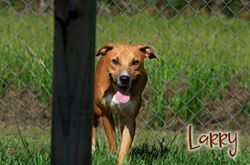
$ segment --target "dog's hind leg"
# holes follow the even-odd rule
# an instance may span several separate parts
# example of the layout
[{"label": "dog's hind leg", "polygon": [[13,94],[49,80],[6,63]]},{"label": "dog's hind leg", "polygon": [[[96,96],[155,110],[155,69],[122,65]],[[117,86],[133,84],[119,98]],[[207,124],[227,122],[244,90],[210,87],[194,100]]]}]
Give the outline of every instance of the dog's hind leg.
[{"label": "dog's hind leg", "polygon": [[92,153],[96,152],[95,151],[96,141],[96,133],[98,125],[98,120],[100,117],[102,113],[101,109],[95,104],[94,105],[94,111],[93,116],[92,131]]},{"label": "dog's hind leg", "polygon": [[120,132],[122,138],[122,135],[124,127],[124,117],[122,116],[119,117],[120,121]]},{"label": "dog's hind leg", "polygon": [[94,114],[93,117],[92,132],[92,153],[96,152],[95,151],[96,141],[96,134],[98,123],[98,119],[99,117],[98,116]]}]

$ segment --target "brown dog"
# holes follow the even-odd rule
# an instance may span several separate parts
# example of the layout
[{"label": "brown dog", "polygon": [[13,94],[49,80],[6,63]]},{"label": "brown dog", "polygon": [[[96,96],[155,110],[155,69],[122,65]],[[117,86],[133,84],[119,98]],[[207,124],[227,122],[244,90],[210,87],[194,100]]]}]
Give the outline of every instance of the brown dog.
[{"label": "brown dog", "polygon": [[141,103],[142,92],[147,82],[147,75],[144,66],[144,59],[147,57],[151,59],[156,57],[153,49],[147,46],[119,44],[112,44],[101,47],[95,56],[101,56],[97,64],[95,80],[94,107],[94,119],[92,129],[92,145],[95,146],[95,137],[98,118],[101,117],[109,146],[110,146],[111,150],[116,151],[117,149],[115,130],[115,125],[113,117],[113,114],[118,114],[120,119],[120,126],[122,138],[121,141],[121,146],[119,154],[118,164],[121,164],[125,154],[127,153],[131,146],[135,132],[135,119],[140,109]]}]

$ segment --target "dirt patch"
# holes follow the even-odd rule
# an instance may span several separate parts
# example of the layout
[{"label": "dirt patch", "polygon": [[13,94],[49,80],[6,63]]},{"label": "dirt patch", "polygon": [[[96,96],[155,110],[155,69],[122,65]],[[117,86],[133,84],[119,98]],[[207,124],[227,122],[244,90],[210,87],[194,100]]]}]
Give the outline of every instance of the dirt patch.
[{"label": "dirt patch", "polygon": [[[242,112],[243,106],[247,104],[250,100],[250,90],[243,86],[241,82],[245,76],[245,74],[241,73],[240,74],[234,77],[228,84],[225,89],[221,90],[218,95],[219,95],[220,99],[218,100],[209,100],[205,101],[204,106],[204,111],[202,111],[202,113],[200,117],[200,121],[203,123],[206,128],[213,129],[217,129],[217,127],[228,129],[228,127],[235,129],[238,129],[246,125],[250,118],[248,113],[246,112]],[[248,130],[249,135],[250,134],[250,130]]]},{"label": "dirt patch", "polygon": [[[246,110],[243,110],[245,105],[249,104],[250,100],[250,90],[243,85],[242,81],[248,75],[245,73],[240,73],[235,76],[232,79],[225,88],[218,93],[219,99],[215,100],[211,100],[204,98],[200,112],[195,114],[197,116],[191,121],[197,124],[196,128],[199,130],[214,130],[219,129],[240,130],[244,130],[244,133],[250,134],[250,129],[248,122],[250,118],[249,114],[247,114]],[[188,74],[186,70],[181,70],[177,73],[175,81],[163,81],[166,85],[164,96],[167,98],[173,98],[184,92],[188,90],[188,81],[187,83]],[[165,121],[169,124],[165,125],[172,130],[178,129],[177,130],[186,125],[188,119],[179,118],[182,116],[175,112],[165,109],[170,113],[166,113]]]},{"label": "dirt patch", "polygon": [[46,127],[50,124],[51,118],[51,105],[49,104],[43,107],[37,97],[38,93],[36,90],[29,87],[18,89],[14,86],[10,86],[5,89],[3,96],[0,99],[0,123],[6,125],[10,125],[14,124],[25,125],[36,124],[42,127]]}]

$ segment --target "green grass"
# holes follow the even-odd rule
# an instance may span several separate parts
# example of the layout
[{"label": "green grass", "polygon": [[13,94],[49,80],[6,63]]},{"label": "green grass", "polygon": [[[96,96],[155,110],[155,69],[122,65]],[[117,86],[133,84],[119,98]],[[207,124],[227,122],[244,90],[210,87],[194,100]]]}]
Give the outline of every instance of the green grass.
[{"label": "green grass", "polygon": [[[149,145],[146,141],[143,145],[134,147],[132,151],[128,157],[125,164],[134,165],[139,164],[144,165],[157,164],[161,165],[168,164],[245,164],[249,163],[249,158],[245,155],[249,155],[249,151],[245,150],[243,151],[243,155],[241,155],[235,160],[228,157],[228,154],[223,150],[214,150],[210,151],[204,148],[197,152],[188,152],[185,146],[177,146],[179,145],[166,146],[159,144]],[[110,164],[116,164],[117,157],[108,153],[106,148],[100,148],[95,154],[93,158],[93,164],[108,164],[105,162],[113,162]]]},{"label": "green grass", "polygon": [[[5,127],[1,126],[0,129],[1,134],[0,135],[0,165],[18,165],[32,165],[37,164],[41,165],[50,163],[50,156],[49,131],[42,130],[41,128],[35,127],[29,127],[13,126]],[[17,130],[20,129],[19,131]]]},{"label": "green grass", "polygon": [[[204,148],[195,152],[191,152],[187,150],[185,139],[185,135],[181,133],[161,132],[154,132],[153,134],[159,137],[165,137],[165,140],[158,140],[149,138],[147,139],[141,137],[153,135],[151,131],[142,131],[137,136],[130,153],[125,160],[125,164],[131,165],[135,164],[146,165],[157,164],[161,165],[168,164],[246,164],[250,163],[250,153],[249,142],[243,137],[241,138],[240,151],[235,159],[229,158],[227,148],[220,150],[211,150]],[[10,164],[27,165],[32,164],[43,165],[50,164],[50,131],[41,129],[36,127],[20,127],[21,137],[16,126],[10,126],[8,127],[1,127],[0,144],[0,164],[2,165]],[[118,155],[111,152],[107,146],[105,138],[98,133],[98,143],[96,150],[92,158],[93,164],[100,164],[105,165],[112,164],[116,164]]]}]

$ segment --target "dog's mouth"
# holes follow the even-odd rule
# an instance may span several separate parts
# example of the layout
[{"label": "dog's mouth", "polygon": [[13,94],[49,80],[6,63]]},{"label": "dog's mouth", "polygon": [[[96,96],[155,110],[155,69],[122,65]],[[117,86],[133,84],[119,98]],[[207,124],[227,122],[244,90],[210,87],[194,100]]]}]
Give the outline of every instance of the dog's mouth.
[{"label": "dog's mouth", "polygon": [[138,80],[139,79],[139,75],[133,80],[132,81],[130,84],[126,85],[122,85],[116,82],[113,78],[112,74],[110,73],[109,75],[112,82],[114,88],[116,92],[114,96],[115,96],[115,97],[119,103],[123,103],[124,104],[130,101],[130,97],[132,90],[134,86]]}]

